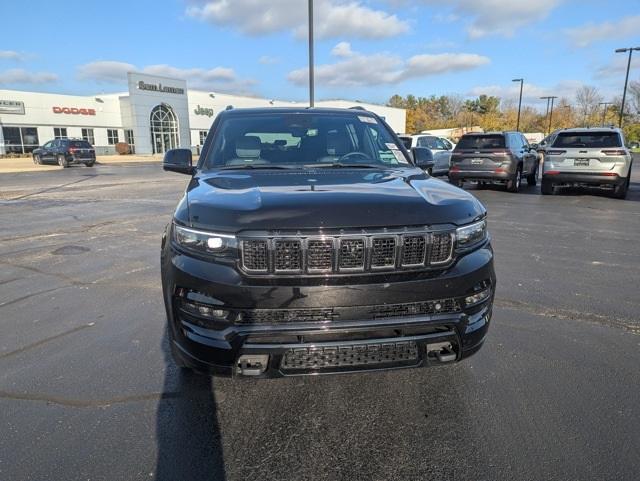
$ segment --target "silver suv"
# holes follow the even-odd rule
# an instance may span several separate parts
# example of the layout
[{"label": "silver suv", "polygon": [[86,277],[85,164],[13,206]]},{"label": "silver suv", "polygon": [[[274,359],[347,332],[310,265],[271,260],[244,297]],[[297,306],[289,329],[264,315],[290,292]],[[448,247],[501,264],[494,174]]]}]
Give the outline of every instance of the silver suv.
[{"label": "silver suv", "polygon": [[553,194],[555,186],[592,186],[611,189],[614,197],[622,199],[626,197],[630,181],[632,162],[632,157],[629,151],[625,146],[622,132],[616,128],[572,128],[559,131],[552,144],[546,149],[543,167],[541,189],[542,194],[546,195]]}]

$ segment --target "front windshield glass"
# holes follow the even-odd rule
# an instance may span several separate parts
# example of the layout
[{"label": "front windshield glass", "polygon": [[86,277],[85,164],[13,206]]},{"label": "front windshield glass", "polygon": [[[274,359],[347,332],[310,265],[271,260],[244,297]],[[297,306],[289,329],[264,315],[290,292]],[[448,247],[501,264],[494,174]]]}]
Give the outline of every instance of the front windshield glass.
[{"label": "front windshield glass", "polygon": [[337,114],[275,112],[262,114],[233,115],[223,120],[216,129],[214,143],[203,165],[205,169],[218,168],[320,167],[337,165],[356,166],[388,166],[409,165],[409,161],[388,129],[376,118],[365,112]]}]

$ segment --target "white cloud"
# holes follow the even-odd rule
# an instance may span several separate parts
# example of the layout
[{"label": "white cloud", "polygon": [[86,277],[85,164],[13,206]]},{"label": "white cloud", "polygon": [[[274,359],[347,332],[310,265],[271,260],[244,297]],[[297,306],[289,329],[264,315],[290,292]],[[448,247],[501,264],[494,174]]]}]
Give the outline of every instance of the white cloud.
[{"label": "white cloud", "polygon": [[224,67],[218,67],[210,69],[196,68],[180,68],[164,64],[152,65],[139,68],[133,64],[116,61],[96,61],[78,67],[77,72],[80,79],[93,81],[101,83],[124,84],[127,72],[137,71],[153,75],[172,77],[186,80],[190,88],[223,91],[244,94],[252,93],[251,87],[255,85],[255,80],[239,78],[233,69]]},{"label": "white cloud", "polygon": [[[552,10],[564,0],[452,0],[446,3],[452,6],[454,13],[449,15],[440,15],[435,18],[452,20],[458,17],[462,19],[470,17],[471,21],[467,28],[468,35],[472,38],[479,38],[490,35],[500,35],[509,37],[515,34],[517,30],[528,24],[544,19]],[[443,6],[443,2],[439,0],[421,0],[422,3]]]},{"label": "white cloud", "polygon": [[[293,31],[297,37],[304,38],[307,34],[307,2],[299,0],[205,0],[187,8],[187,15],[219,26],[232,26],[249,35],[261,35],[284,31]],[[321,39],[342,36],[362,38],[387,38],[407,32],[409,28],[407,23],[393,14],[368,7],[358,0],[315,0],[314,27],[316,36]]]},{"label": "white cloud", "polygon": [[[349,44],[341,42],[332,49],[332,54],[340,59],[335,63],[315,66],[315,79],[317,84],[332,87],[352,87],[397,84],[409,78],[422,77],[472,69],[490,63],[490,59],[476,54],[456,53],[447,53],[432,55],[425,54],[417,55],[405,60],[398,56],[386,53],[378,53],[367,55],[352,51]],[[308,80],[308,72],[306,67],[290,72],[288,76],[289,81],[297,85],[305,85]]]},{"label": "white cloud", "polygon": [[351,44],[348,42],[340,42],[330,51],[333,56],[344,58],[350,57],[354,55],[354,53],[351,48]]},{"label": "white cloud", "polygon": [[[628,53],[626,54],[616,54],[611,61],[603,65],[597,66],[595,70],[595,79],[619,78],[622,83],[622,81],[626,72],[628,61]],[[635,61],[635,54],[630,67],[631,76],[636,70],[640,70],[640,62]],[[640,52],[636,53],[640,55]]]},{"label": "white cloud", "polygon": [[21,53],[16,51],[6,50],[0,50],[0,59],[19,61],[21,61],[25,59],[25,55]]},{"label": "white cloud", "polygon": [[58,77],[56,74],[45,72],[30,72],[23,69],[10,69],[0,73],[0,85],[17,84],[40,84],[51,83],[57,81]]},{"label": "white cloud", "polygon": [[605,22],[597,24],[591,23],[576,28],[568,29],[565,32],[575,47],[582,48],[587,47],[593,43],[603,40],[617,39],[637,37],[640,30],[640,15],[626,17],[616,22]]}]

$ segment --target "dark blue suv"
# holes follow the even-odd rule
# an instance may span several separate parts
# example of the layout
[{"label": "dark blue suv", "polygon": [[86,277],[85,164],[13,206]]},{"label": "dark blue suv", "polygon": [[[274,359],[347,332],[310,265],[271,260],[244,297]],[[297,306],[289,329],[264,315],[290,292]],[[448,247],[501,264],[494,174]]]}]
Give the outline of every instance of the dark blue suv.
[{"label": "dark blue suv", "polygon": [[32,154],[34,163],[39,164],[52,163],[56,163],[64,168],[74,163],[82,163],[89,167],[93,166],[96,160],[95,150],[89,142],[79,139],[55,139],[34,150]]}]

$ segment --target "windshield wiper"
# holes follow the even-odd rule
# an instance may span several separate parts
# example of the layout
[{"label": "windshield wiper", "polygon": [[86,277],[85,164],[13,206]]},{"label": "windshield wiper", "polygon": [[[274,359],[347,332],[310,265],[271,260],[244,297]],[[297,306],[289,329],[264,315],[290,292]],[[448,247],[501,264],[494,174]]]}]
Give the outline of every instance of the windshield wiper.
[{"label": "windshield wiper", "polygon": [[265,165],[267,164],[259,165],[254,165],[246,164],[248,165],[227,166],[219,167],[215,170],[276,170],[287,170],[294,169],[297,167],[291,167],[275,165]]},{"label": "windshield wiper", "polygon": [[320,164],[306,164],[305,167],[312,168],[343,168],[366,169],[381,169],[387,167],[383,165],[369,164],[355,164],[333,163],[322,163]]}]

